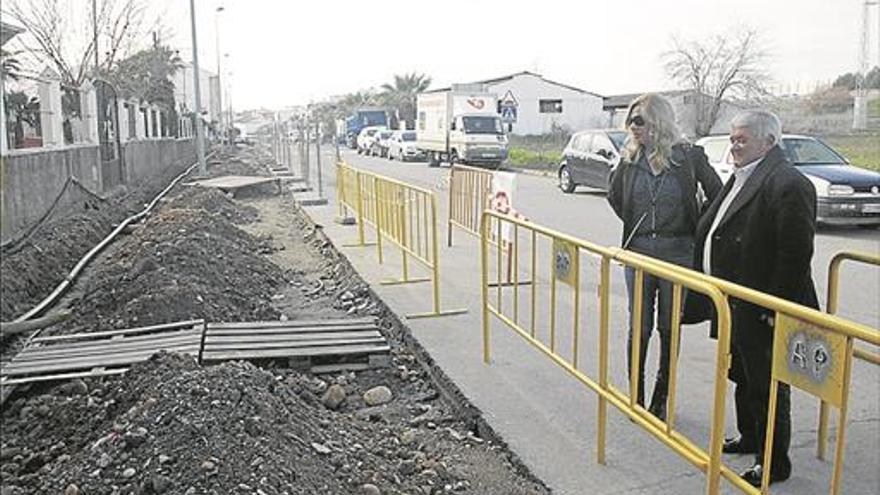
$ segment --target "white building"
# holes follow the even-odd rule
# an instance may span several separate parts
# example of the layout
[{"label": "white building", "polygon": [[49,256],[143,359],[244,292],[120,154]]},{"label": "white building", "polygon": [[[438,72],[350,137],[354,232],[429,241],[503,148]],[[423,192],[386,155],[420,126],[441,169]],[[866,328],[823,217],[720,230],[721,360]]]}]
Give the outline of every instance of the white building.
[{"label": "white building", "polygon": [[[220,93],[220,82],[213,73],[200,68],[199,72],[200,100],[201,111],[207,112],[207,121],[219,121],[222,104],[222,99]],[[194,72],[192,64],[186,63],[173,76],[175,102],[178,106],[178,111],[192,111],[194,107]]]},{"label": "white building", "polygon": [[604,98],[600,95],[575,87],[546,79],[535,73],[524,71],[515,74],[474,82],[482,85],[488,91],[496,94],[499,99],[499,114],[503,100],[513,100],[516,105],[516,122],[508,126],[508,130],[511,134],[522,135],[537,135],[551,133],[554,126],[566,128],[571,131],[592,128],[603,127],[607,119],[603,111]]}]

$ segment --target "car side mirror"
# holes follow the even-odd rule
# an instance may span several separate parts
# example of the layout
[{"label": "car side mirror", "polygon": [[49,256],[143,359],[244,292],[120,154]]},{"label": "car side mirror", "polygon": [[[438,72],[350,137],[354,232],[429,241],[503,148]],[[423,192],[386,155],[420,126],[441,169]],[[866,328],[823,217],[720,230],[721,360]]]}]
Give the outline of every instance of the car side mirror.
[{"label": "car side mirror", "polygon": [[611,158],[611,154],[608,150],[602,149],[601,149],[596,153],[600,156],[606,159],[610,159]]}]

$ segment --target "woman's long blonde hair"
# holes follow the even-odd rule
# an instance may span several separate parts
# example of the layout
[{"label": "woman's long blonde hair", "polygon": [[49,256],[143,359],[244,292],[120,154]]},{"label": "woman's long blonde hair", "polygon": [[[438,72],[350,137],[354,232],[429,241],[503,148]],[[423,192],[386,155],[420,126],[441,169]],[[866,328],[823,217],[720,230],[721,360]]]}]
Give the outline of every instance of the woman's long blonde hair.
[{"label": "woman's long blonde hair", "polygon": [[657,94],[647,93],[636,98],[629,106],[624,125],[630,136],[624,148],[624,157],[633,164],[639,157],[642,147],[633,137],[628,124],[632,115],[636,111],[645,121],[646,130],[653,137],[653,144],[651,149],[646,150],[648,162],[656,169],[660,169],[668,167],[673,145],[683,140],[676,124],[673,107],[667,99]]}]

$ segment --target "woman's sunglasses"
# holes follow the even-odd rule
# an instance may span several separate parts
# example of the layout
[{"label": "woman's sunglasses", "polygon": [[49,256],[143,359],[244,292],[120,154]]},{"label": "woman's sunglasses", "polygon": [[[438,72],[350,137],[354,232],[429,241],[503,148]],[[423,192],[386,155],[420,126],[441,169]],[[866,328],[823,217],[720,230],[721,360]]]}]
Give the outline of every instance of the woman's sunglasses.
[{"label": "woman's sunglasses", "polygon": [[642,116],[638,115],[629,118],[626,122],[627,126],[636,126],[641,127],[645,125],[645,121]]}]

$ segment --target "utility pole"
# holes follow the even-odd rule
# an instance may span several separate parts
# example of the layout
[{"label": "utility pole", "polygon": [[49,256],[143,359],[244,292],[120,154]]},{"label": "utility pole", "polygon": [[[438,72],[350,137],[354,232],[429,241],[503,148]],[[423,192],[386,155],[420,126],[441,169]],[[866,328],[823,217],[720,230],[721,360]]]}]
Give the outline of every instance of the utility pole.
[{"label": "utility pole", "polygon": [[217,93],[216,98],[218,99],[217,106],[217,120],[221,133],[221,143],[224,139],[223,124],[223,112],[222,95],[223,93],[220,48],[219,23],[219,14],[224,11],[224,6],[218,6],[215,10],[215,42],[216,56],[217,78]]},{"label": "utility pole", "polygon": [[203,177],[207,175],[207,167],[205,157],[205,152],[204,131],[201,112],[200,89],[198,55],[196,23],[196,18],[194,0],[190,0],[192,48],[193,52],[194,88],[194,108],[196,119],[196,140],[199,165],[199,175]]},{"label": "utility pole", "polygon": [[323,198],[322,174],[320,140],[321,142],[320,127],[320,119],[316,119],[315,124],[315,130],[316,158],[317,175],[318,183],[318,188],[319,198]]},{"label": "utility pole", "polygon": [[97,13],[97,0],[92,0],[93,34],[93,39],[95,60],[94,65],[94,77],[97,78],[99,74],[99,57],[98,36]]}]

